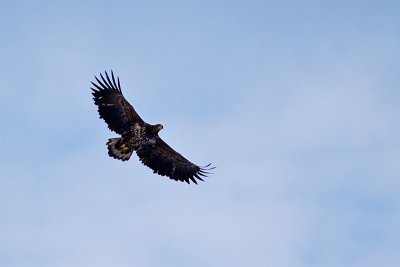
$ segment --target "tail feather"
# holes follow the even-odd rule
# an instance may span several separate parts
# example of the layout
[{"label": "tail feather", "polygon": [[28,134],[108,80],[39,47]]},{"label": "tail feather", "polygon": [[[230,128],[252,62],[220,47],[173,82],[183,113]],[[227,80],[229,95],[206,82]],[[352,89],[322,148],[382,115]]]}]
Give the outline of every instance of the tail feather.
[{"label": "tail feather", "polygon": [[122,138],[110,138],[107,143],[109,156],[123,161],[129,160],[132,154],[133,150],[130,146],[124,143]]}]

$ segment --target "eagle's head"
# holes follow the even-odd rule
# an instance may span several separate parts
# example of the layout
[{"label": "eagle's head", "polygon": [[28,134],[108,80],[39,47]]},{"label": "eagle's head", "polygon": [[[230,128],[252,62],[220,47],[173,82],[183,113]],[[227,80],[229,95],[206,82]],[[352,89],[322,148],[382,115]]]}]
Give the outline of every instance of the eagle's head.
[{"label": "eagle's head", "polygon": [[161,124],[156,124],[155,127],[156,134],[157,133],[162,129],[163,129],[163,125]]},{"label": "eagle's head", "polygon": [[149,127],[148,128],[150,133],[153,134],[157,134],[162,128],[163,130],[163,125],[159,124],[155,124],[157,125],[149,125]]}]

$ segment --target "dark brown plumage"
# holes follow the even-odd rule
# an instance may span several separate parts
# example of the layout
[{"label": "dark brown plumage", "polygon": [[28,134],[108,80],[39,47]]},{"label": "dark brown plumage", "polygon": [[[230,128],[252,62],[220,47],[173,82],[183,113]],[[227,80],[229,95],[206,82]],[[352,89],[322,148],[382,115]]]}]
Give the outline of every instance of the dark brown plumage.
[{"label": "dark brown plumage", "polygon": [[163,127],[161,124],[151,125],[144,122],[134,109],[124,97],[122,93],[119,78],[115,79],[113,72],[111,70],[111,79],[105,71],[105,77],[100,73],[101,80],[95,76],[97,83],[92,82],[93,88],[91,88],[94,101],[98,108],[100,118],[104,119],[107,124],[109,129],[122,136],[119,138],[110,138],[107,143],[109,156],[124,161],[129,160],[134,150],[142,163],[152,169],[154,173],[165,176],[177,181],[193,182],[197,184],[197,180],[203,181],[202,177],[206,177],[209,170],[214,169],[209,165],[201,167],[194,164],[173,149],[160,138],[158,133]]}]

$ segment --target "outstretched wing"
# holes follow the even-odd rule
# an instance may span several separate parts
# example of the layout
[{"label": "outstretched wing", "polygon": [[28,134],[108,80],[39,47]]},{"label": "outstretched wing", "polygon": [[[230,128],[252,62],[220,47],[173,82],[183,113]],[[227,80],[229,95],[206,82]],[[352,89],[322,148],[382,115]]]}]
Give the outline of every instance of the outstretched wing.
[{"label": "outstretched wing", "polygon": [[173,149],[160,138],[157,136],[154,142],[149,142],[139,148],[136,152],[143,164],[151,168],[153,172],[163,176],[166,176],[174,180],[190,183],[190,180],[196,184],[197,184],[196,179],[203,181],[202,177],[206,177],[209,173],[208,171],[215,168],[209,165],[202,167],[195,165]]},{"label": "outstretched wing", "polygon": [[102,117],[108,125],[109,129],[121,135],[133,123],[144,123],[144,122],[125,98],[122,93],[119,79],[117,76],[117,83],[111,70],[111,80],[106,71],[105,74],[106,78],[100,73],[101,81],[95,76],[97,83],[92,82],[92,85],[96,88],[91,88],[93,92],[92,94],[95,103],[98,107],[98,111],[101,119]]}]

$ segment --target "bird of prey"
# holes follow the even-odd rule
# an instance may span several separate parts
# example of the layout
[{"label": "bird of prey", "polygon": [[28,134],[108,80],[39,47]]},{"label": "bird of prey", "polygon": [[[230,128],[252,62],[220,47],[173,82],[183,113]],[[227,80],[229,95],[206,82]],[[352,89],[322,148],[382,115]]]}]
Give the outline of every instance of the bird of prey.
[{"label": "bird of prey", "polygon": [[100,73],[101,80],[95,76],[97,83],[91,82],[93,86],[91,88],[94,102],[98,107],[99,116],[107,123],[109,129],[120,135],[121,137],[108,139],[107,145],[109,156],[122,161],[128,161],[134,151],[135,151],[141,162],[153,170],[153,172],[162,176],[166,176],[174,180],[190,183],[191,181],[197,184],[197,180],[203,181],[202,177],[206,177],[209,173],[208,171],[216,167],[210,167],[211,164],[201,167],[191,162],[173,149],[159,137],[158,132],[164,127],[160,124],[152,125],[147,123],[138,115],[133,107],[124,97],[122,93],[119,78],[115,79],[113,72],[111,70],[111,79],[107,72],[105,72],[105,77]]}]

